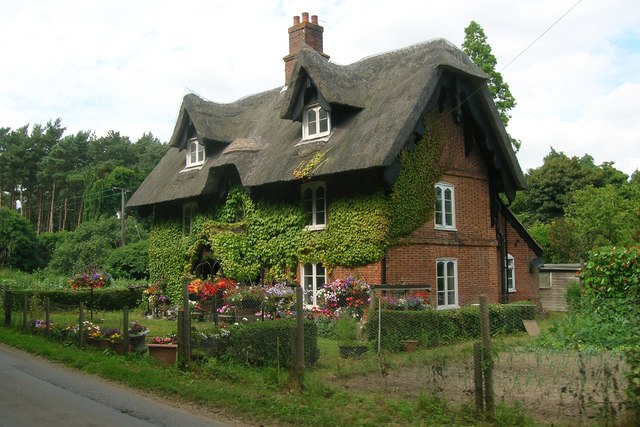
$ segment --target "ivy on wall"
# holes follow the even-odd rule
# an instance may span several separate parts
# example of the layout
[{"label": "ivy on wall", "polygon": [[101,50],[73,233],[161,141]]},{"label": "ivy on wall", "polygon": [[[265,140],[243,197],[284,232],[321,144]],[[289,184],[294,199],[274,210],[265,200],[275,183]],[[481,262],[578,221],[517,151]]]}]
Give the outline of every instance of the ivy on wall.
[{"label": "ivy on wall", "polygon": [[187,247],[182,235],[181,222],[178,220],[157,221],[151,229],[149,236],[149,259],[148,264],[150,277],[151,281],[162,280],[167,284],[166,292],[167,296],[175,303],[182,301],[182,287]]},{"label": "ivy on wall", "polygon": [[407,235],[420,226],[427,220],[433,218],[435,203],[435,195],[434,186],[443,174],[444,170],[440,165],[440,161],[444,144],[443,130],[439,124],[431,124],[429,118],[425,117],[425,131],[420,140],[412,145],[412,150],[404,149],[400,155],[401,171],[397,181],[394,185],[391,197],[391,203],[393,210],[391,217],[391,228],[390,232],[392,239]]},{"label": "ivy on wall", "polygon": [[333,200],[328,207],[328,225],[323,231],[308,231],[304,229],[305,215],[300,204],[254,202],[244,189],[237,187],[230,190],[225,203],[209,214],[195,215],[191,236],[181,236],[181,224],[177,221],[165,221],[154,226],[150,238],[149,267],[152,278],[162,278],[168,282],[169,297],[180,297],[182,282],[191,278],[196,265],[203,261],[220,260],[224,276],[244,282],[253,282],[262,274],[266,280],[291,280],[294,276],[297,263],[321,262],[329,269],[335,266],[353,267],[378,261],[383,258],[388,247],[397,238],[408,234],[432,217],[435,201],[434,185],[443,173],[439,163],[443,145],[442,130],[436,126],[431,126],[418,142],[414,142],[410,150],[405,149],[401,154],[401,173],[390,195],[379,193],[354,198]]}]

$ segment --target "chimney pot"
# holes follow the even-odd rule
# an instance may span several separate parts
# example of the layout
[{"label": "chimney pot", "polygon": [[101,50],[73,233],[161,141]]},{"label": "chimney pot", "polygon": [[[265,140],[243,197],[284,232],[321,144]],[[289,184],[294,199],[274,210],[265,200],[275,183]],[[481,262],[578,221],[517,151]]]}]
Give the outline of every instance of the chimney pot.
[{"label": "chimney pot", "polygon": [[293,23],[294,27],[295,25],[299,25],[300,23],[300,17],[298,16],[294,16],[293,19]]},{"label": "chimney pot", "polygon": [[309,20],[309,13],[307,12],[303,12],[302,15],[302,22],[308,22]]},{"label": "chimney pot", "polygon": [[316,15],[312,15],[311,17],[311,21],[312,23],[317,25],[318,23],[318,16]]}]

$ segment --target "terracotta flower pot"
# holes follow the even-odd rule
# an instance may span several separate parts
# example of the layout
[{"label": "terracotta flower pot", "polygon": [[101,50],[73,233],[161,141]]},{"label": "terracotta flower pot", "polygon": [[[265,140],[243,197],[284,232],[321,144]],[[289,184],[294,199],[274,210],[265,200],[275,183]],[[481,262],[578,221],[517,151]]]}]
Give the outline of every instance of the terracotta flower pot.
[{"label": "terracotta flower pot", "polygon": [[175,364],[177,357],[177,344],[147,344],[150,356],[162,363],[169,364]]},{"label": "terracotta flower pot", "polygon": [[128,354],[130,350],[130,344],[126,342],[123,341],[119,342],[109,342],[107,346],[117,354],[122,354],[120,355]]},{"label": "terracotta flower pot", "polygon": [[416,340],[403,340],[400,342],[404,345],[403,346],[405,352],[413,352],[417,350],[418,345],[418,341]]},{"label": "terracotta flower pot", "polygon": [[87,337],[86,341],[87,345],[98,348],[99,350],[103,350],[109,347],[109,341],[105,339],[101,338]]}]

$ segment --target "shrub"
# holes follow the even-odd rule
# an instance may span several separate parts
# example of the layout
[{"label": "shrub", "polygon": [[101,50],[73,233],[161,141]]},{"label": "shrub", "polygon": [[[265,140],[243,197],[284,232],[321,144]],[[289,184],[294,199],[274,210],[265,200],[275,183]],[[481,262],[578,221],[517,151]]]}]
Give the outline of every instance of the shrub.
[{"label": "shrub", "polygon": [[110,272],[114,278],[121,278],[139,280],[148,279],[148,246],[149,248],[148,240],[142,240],[115,249],[109,254],[105,262],[105,270]]},{"label": "shrub", "polygon": [[[421,347],[429,347],[478,338],[480,334],[480,323],[479,308],[475,306],[469,306],[458,309],[448,310],[407,311],[384,310],[380,313],[381,329],[381,348],[392,351],[401,351],[403,347],[401,341],[409,339],[418,340]],[[500,334],[511,334],[525,331],[522,319],[533,319],[535,315],[535,304],[520,304],[490,305],[489,310],[490,331],[493,335]],[[370,316],[367,326],[368,336],[370,340],[377,342],[378,334],[378,314]]]},{"label": "shrub", "polygon": [[[278,365],[282,367],[290,367],[292,363],[292,340],[296,326],[296,320],[280,320],[276,321],[254,322],[239,325],[230,329],[229,344],[225,354],[232,359],[240,363],[245,363],[252,366]],[[310,321],[305,321],[304,328],[304,361],[306,366],[314,366],[319,357],[319,350],[317,342],[317,332],[316,325]]]},{"label": "shrub", "polygon": [[16,211],[6,208],[0,208],[0,266],[17,268],[24,271],[30,271],[42,267],[36,235],[30,223]]}]

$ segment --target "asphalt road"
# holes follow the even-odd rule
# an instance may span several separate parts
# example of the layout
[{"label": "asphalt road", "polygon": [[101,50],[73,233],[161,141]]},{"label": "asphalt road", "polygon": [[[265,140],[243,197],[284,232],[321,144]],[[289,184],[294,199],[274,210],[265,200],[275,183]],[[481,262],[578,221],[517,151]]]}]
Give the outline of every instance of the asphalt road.
[{"label": "asphalt road", "polygon": [[93,377],[38,358],[0,343],[0,427],[31,427],[110,426],[141,426],[221,427],[226,425],[208,418],[195,415]]}]

